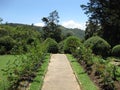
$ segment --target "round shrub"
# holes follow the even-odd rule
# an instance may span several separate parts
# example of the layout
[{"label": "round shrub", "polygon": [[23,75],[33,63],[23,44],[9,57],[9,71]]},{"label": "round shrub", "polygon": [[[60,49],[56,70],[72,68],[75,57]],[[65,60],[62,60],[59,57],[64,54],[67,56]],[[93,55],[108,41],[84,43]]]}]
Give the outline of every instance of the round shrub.
[{"label": "round shrub", "polygon": [[117,45],[113,47],[112,50],[112,55],[118,57],[120,57],[120,45]]},{"label": "round shrub", "polygon": [[[12,40],[14,39],[9,36],[3,36],[5,37],[1,37],[0,40],[0,47],[2,47],[2,49],[5,53],[9,53],[12,48],[13,48],[15,44],[15,40]],[[5,50],[7,51],[4,51]]]},{"label": "round shrub", "polygon": [[78,48],[81,43],[80,39],[74,36],[69,36],[71,37],[66,38],[64,42],[64,52],[67,53],[74,53],[77,48]]},{"label": "round shrub", "polygon": [[58,43],[54,40],[50,38],[48,38],[44,41],[43,45],[44,44],[46,48],[48,53],[57,53],[58,51]]},{"label": "round shrub", "polygon": [[107,56],[110,50],[110,46],[111,47],[108,42],[101,38],[102,37],[96,36],[94,36],[90,38],[85,41],[84,44],[86,47],[90,47],[92,49],[93,53],[99,55],[103,56]]}]

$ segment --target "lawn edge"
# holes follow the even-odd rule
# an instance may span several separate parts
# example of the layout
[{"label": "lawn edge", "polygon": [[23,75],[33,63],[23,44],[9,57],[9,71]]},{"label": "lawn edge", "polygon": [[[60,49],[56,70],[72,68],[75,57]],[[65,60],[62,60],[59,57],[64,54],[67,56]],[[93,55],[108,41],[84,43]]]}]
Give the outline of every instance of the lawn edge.
[{"label": "lawn edge", "polygon": [[[82,81],[81,83],[82,80],[78,78],[79,76],[77,72],[77,70],[75,70],[75,68],[73,64],[72,64],[70,59],[72,58],[72,60],[74,60],[79,64],[73,56],[69,54],[66,54],[66,55],[71,66],[74,74],[77,80],[78,84],[79,84],[81,89],[84,90],[92,90],[89,88],[90,89],[85,89],[85,85],[82,86]],[[89,74],[86,74],[88,78],[89,78],[96,89],[96,90],[100,90],[99,89],[90,78],[88,75]],[[80,66],[78,67],[83,69],[81,70],[84,70],[82,66]]]},{"label": "lawn edge", "polygon": [[[41,90],[43,85],[45,76],[47,71],[48,71],[49,61],[50,63],[51,54],[49,54],[45,57],[49,57],[46,59],[44,59],[48,61],[45,63],[46,62],[42,63],[45,64],[40,67],[40,69],[38,70],[42,70],[42,68],[41,67],[43,67],[46,63],[47,66],[46,69],[45,67],[43,74],[42,72],[43,76],[42,74],[41,78],[38,78],[42,81],[39,81],[43,83],[39,83],[38,89],[36,89],[37,90]],[[34,88],[33,88],[35,84],[34,83],[36,82],[33,81],[30,85],[30,89],[28,90],[35,90]],[[34,80],[40,76],[38,74]],[[36,74],[40,73],[39,71],[38,73]],[[32,87],[32,85],[33,85],[33,86]]]}]

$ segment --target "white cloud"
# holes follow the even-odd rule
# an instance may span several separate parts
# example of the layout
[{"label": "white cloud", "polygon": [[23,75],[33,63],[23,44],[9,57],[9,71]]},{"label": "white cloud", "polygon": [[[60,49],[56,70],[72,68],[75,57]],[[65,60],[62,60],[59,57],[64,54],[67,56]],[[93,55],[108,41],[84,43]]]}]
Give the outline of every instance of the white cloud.
[{"label": "white cloud", "polygon": [[[85,30],[85,26],[86,28],[85,23],[79,23],[72,20],[68,20],[70,21],[65,21],[61,23],[61,25],[67,28],[76,28],[80,29]],[[33,25],[38,26],[42,26],[43,28],[44,24],[45,23],[39,22],[41,23],[36,23]]]},{"label": "white cloud", "polygon": [[66,27],[67,28],[78,28],[84,30],[85,30],[85,23],[79,23],[72,20],[68,20],[70,21],[66,21],[62,22],[62,26]]},{"label": "white cloud", "polygon": [[43,28],[44,24],[45,23],[36,23],[33,25],[38,26],[42,26]]}]

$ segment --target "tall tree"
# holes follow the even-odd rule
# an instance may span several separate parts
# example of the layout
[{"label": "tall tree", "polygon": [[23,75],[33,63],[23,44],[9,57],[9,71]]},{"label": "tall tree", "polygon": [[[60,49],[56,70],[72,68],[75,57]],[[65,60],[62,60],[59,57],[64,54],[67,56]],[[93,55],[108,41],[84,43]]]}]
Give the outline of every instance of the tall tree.
[{"label": "tall tree", "polygon": [[85,37],[85,39],[87,39],[95,35],[99,35],[100,34],[101,26],[97,23],[92,22],[94,21],[88,21],[86,24]]},{"label": "tall tree", "polygon": [[42,20],[45,24],[45,26],[43,28],[43,35],[45,39],[48,38],[52,38],[58,42],[61,40],[61,31],[58,24],[59,20],[58,21],[59,18],[58,13],[55,9],[55,11],[51,12],[48,17],[43,17]]},{"label": "tall tree", "polygon": [[120,32],[120,1],[118,0],[88,0],[90,1],[86,4],[88,5],[82,5],[80,6],[84,9],[82,10],[85,10],[85,14],[87,14],[89,18],[89,20],[95,23],[97,23],[101,26],[101,30],[102,34],[101,32],[102,37],[106,40],[113,46],[120,43],[120,34],[119,36]]}]

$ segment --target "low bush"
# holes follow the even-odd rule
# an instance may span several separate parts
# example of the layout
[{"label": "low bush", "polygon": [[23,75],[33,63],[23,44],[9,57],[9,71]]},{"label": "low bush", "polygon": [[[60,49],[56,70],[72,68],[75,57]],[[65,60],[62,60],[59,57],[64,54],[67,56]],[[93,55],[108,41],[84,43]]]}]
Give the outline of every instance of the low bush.
[{"label": "low bush", "polygon": [[72,36],[71,36],[67,38],[66,39],[64,42],[64,52],[67,53],[74,53],[77,48],[79,47],[80,43],[81,43],[79,38]]},{"label": "low bush", "polygon": [[45,50],[49,53],[57,53],[58,51],[58,43],[54,40],[50,38],[47,38],[43,43],[46,47],[47,50]]},{"label": "low bush", "polygon": [[112,50],[112,55],[118,57],[120,57],[120,45],[117,45],[113,47]]},{"label": "low bush", "polygon": [[84,44],[88,49],[89,46],[92,50],[94,54],[103,56],[107,56],[109,54],[110,48],[111,47],[108,42],[101,38],[102,37],[96,36],[94,36],[90,38],[85,41]]},{"label": "low bush", "polygon": [[46,53],[44,48],[45,47],[40,44],[42,43],[36,42],[36,44],[34,44],[28,47],[29,52],[23,55],[16,55],[16,59],[13,62],[9,61],[7,63],[5,68],[3,69],[2,70],[4,75],[6,76],[9,83],[9,87],[8,85],[9,88],[6,90],[19,90],[17,89],[20,85],[21,87],[20,82],[22,81],[26,81],[30,82],[34,80],[32,79],[37,75],[35,74],[39,71],[38,70],[41,66],[46,55]]},{"label": "low bush", "polygon": [[79,62],[84,61],[88,66],[93,64],[92,57],[93,57],[92,52],[93,51],[89,48],[87,48],[84,46],[85,45],[81,43],[77,49],[76,50],[74,54],[73,55],[78,58]]}]

